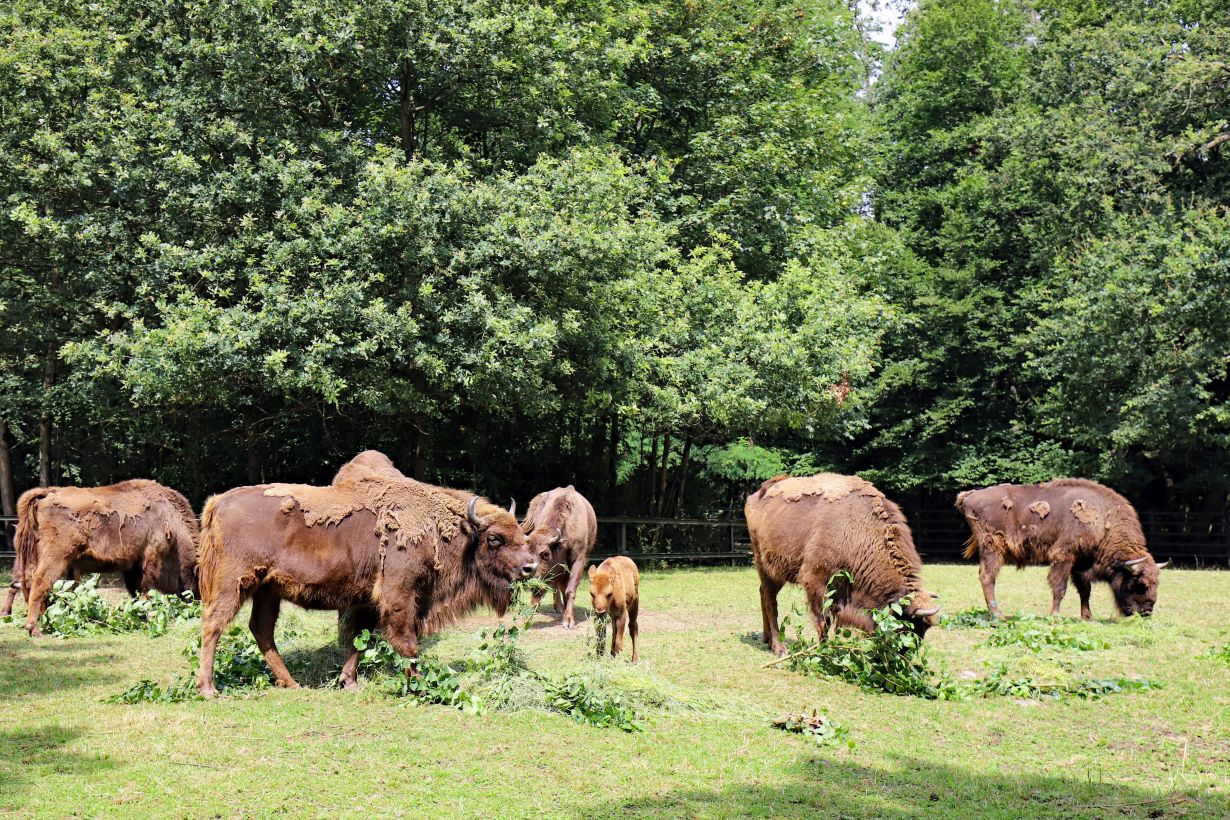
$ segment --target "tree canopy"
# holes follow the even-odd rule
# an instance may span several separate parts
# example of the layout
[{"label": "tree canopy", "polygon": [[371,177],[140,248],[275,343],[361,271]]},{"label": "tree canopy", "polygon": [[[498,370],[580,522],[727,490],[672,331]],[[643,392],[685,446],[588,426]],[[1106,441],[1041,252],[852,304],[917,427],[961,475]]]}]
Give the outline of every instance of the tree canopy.
[{"label": "tree canopy", "polygon": [[0,486],[9,460],[17,490],[42,482],[102,483],[144,474],[193,497],[258,480],[321,481],[358,449],[376,447],[425,480],[520,496],[573,482],[606,512],[717,514],[735,508],[741,493],[775,471],[858,470],[892,491],[943,494],[982,483],[1084,474],[1169,503],[1225,504],[1228,447],[1227,159],[1230,143],[1230,12],[1217,2],[922,2],[909,11],[893,50],[882,55],[853,4],[842,0],[583,0],[574,3],[447,0],[216,2],[13,0],[0,14]]}]

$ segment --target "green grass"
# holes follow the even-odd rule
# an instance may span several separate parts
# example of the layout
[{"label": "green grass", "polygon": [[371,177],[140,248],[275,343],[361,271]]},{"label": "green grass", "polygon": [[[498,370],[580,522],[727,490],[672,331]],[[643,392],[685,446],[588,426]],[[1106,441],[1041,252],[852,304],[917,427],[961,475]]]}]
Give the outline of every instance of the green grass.
[{"label": "green grass", "polygon": [[[637,695],[644,732],[587,727],[567,717],[530,708],[476,715],[441,706],[418,706],[386,694],[371,680],[356,694],[323,687],[340,663],[333,614],[284,610],[287,661],[307,689],[274,690],[204,702],[124,705],[105,701],[145,677],[164,682],[186,669],[182,649],[193,638],[193,624],[175,626],[161,639],[138,634],[30,640],[16,623],[0,625],[0,814],[166,816],[352,815],[566,817],[627,815],[686,816],[1023,817],[1223,817],[1230,813],[1230,666],[1201,654],[1230,643],[1230,574],[1167,570],[1152,621],[1114,619],[1107,587],[1095,589],[1093,624],[1074,628],[1109,646],[1082,652],[1066,647],[988,646],[989,628],[933,629],[927,641],[936,662],[957,679],[986,676],[1003,664],[1014,679],[1147,678],[1163,688],[1084,699],[1041,700],[1001,697],[945,702],[867,693],[852,685],[761,667],[770,657],[756,641],[760,623],[756,577],[750,568],[646,572],[641,579],[641,665],[590,659],[584,629],[564,631],[543,614],[520,642],[530,668],[559,678],[571,671],[600,675]],[[950,612],[977,606],[981,598],[974,566],[930,566],[924,575]],[[1041,568],[1001,575],[999,595],[1007,611],[1044,615],[1050,598]],[[847,730],[853,750],[775,729],[770,719],[816,708]],[[451,665],[475,652],[491,615],[480,615],[446,632],[425,651]],[[796,588],[782,593],[784,612],[802,600]],[[1076,616],[1073,592],[1064,613]]]}]

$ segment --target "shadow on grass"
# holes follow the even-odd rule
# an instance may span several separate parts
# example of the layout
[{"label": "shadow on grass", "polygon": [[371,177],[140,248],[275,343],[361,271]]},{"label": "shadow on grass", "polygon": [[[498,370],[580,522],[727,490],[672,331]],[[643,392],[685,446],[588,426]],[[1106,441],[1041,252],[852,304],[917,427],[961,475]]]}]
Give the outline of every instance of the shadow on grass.
[{"label": "shadow on grass", "polygon": [[748,631],[738,635],[738,641],[741,643],[763,651],[769,653],[769,646],[763,641],[763,633],[760,631]]},{"label": "shadow on grass", "polygon": [[[536,617],[530,626],[531,630],[562,628],[562,613],[556,613],[550,605],[542,605],[535,611],[535,615],[544,615],[548,618],[544,620]],[[578,604],[574,604],[574,629],[583,629],[585,625],[591,618],[592,614],[589,609]]]},{"label": "shadow on grass", "polygon": [[0,700],[32,693],[44,694],[49,691],[111,683],[120,678],[110,669],[121,659],[119,654],[99,650],[98,646],[89,643],[45,638],[32,639],[22,633],[19,637],[5,636],[0,643]]},{"label": "shadow on grass", "polygon": [[70,752],[62,748],[83,734],[79,729],[51,726],[35,729],[11,731],[0,731],[0,794],[11,800],[22,792],[36,786],[48,787],[51,780],[58,776],[79,777],[115,768],[111,758],[101,755]]},{"label": "shadow on grass", "polygon": [[818,758],[779,772],[772,782],[733,783],[719,789],[685,789],[621,802],[607,801],[600,813],[607,817],[613,808],[624,816],[680,817],[957,817],[1158,817],[1182,814],[1189,816],[1214,816],[1218,807],[1190,792],[1158,792],[1132,786],[1006,771],[1003,775],[976,773],[919,759],[899,758],[899,771],[883,771],[836,758]]}]

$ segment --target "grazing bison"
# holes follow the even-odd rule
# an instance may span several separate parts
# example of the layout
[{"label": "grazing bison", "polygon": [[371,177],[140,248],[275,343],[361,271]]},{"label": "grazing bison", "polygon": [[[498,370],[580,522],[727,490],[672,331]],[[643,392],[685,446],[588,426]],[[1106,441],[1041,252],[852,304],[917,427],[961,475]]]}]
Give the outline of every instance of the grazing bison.
[{"label": "grazing bison", "polygon": [[632,662],[639,661],[638,646],[639,575],[636,564],[627,556],[614,556],[604,560],[598,568],[589,567],[590,591],[593,612],[597,615],[610,614],[612,629],[610,655],[615,656],[622,652],[625,626],[632,639]]},{"label": "grazing bison", "polygon": [[[592,505],[570,485],[539,494],[532,499],[522,526],[531,549],[540,557],[540,571],[546,575],[553,589],[554,610],[562,615],[562,625],[566,630],[574,627],[574,603],[576,591],[597,538],[597,521]],[[541,597],[540,592],[533,598],[536,607]]]},{"label": "grazing bison", "polygon": [[[936,621],[937,606],[921,584],[921,563],[907,523],[899,508],[870,483],[860,478],[828,473],[806,477],[776,477],[765,482],[744,504],[755,563],[760,577],[763,638],[775,654],[784,655],[787,649],[779,636],[777,593],[786,582],[796,582],[804,588],[818,638],[825,639],[831,615],[841,624],[872,631],[875,624],[867,612],[911,596],[903,614],[921,637]],[[837,580],[830,611],[824,605],[830,578],[842,570],[851,574],[853,581]]]},{"label": "grazing bison", "polygon": [[272,484],[237,488],[208,500],[202,518],[200,583],[203,606],[202,641],[198,686],[204,695],[214,695],[213,666],[218,639],[245,600],[252,599],[250,628],[279,686],[297,687],[276,649],[273,633],[282,599],[310,609],[334,609],[346,616],[340,620],[350,631],[349,654],[340,678],[347,689],[355,686],[359,651],[353,649],[353,635],[365,628],[380,628],[398,653],[415,658],[420,637],[486,603],[502,614],[509,603],[512,582],[533,575],[538,565],[513,514],[473,494],[435,487],[406,477],[382,453],[367,450],[342,467],[329,487]]},{"label": "grazing bison", "polygon": [[156,590],[170,594],[196,590],[196,574],[198,530],[196,518],[186,499],[180,493],[149,480],[137,479],[97,488],[62,487],[40,488],[25,492],[19,500],[14,582],[24,594],[28,607],[25,629],[33,636],[41,634],[37,624],[54,581],[70,573],[121,571],[130,594]]},{"label": "grazing bison", "polygon": [[1150,615],[1156,602],[1160,568],[1170,563],[1156,564],[1149,554],[1136,511],[1126,499],[1099,483],[1082,479],[1057,479],[1040,484],[1022,485],[1003,484],[958,494],[956,502],[972,531],[964,555],[967,559],[979,555],[980,578],[989,612],[998,618],[1001,613],[994,589],[997,576],[1005,561],[1018,566],[1050,564],[1049,579],[1053,597],[1051,615],[1058,615],[1070,576],[1080,594],[1082,618],[1090,619],[1089,599],[1092,581],[1109,581],[1120,613]]}]

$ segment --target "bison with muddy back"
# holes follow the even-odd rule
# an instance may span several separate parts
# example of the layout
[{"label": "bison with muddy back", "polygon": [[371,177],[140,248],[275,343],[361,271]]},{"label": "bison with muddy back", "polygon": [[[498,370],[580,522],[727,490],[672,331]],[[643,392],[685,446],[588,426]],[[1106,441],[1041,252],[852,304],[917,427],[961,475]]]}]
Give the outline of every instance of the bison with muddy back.
[{"label": "bison with muddy back", "polygon": [[7,616],[18,591],[24,595],[28,608],[25,627],[32,636],[40,636],[39,621],[54,582],[67,574],[90,572],[120,572],[130,595],[156,590],[168,594],[197,591],[197,553],[198,531],[196,515],[182,494],[150,480],[136,479],[96,488],[66,487],[37,488],[22,494],[17,505],[18,523],[15,535],[16,559],[11,586],[3,610]]},{"label": "bison with muddy back", "polygon": [[958,494],[956,505],[972,529],[964,555],[967,559],[979,556],[979,575],[989,612],[996,618],[1002,615],[995,591],[997,575],[1006,562],[1021,568],[1030,565],[1049,565],[1048,579],[1052,590],[1051,615],[1058,615],[1071,577],[1080,597],[1082,618],[1091,619],[1089,600],[1093,581],[1109,582],[1118,610],[1124,615],[1150,615],[1156,603],[1160,569],[1170,562],[1157,564],[1148,551],[1137,513],[1129,501],[1109,488],[1090,480],[1063,478],[1039,484],[1016,485],[1002,484]]},{"label": "bison with muddy back", "polygon": [[[834,474],[822,474],[805,477],[780,476],[767,481],[745,501],[745,511],[755,564],[759,574],[764,640],[779,657],[787,652],[779,633],[777,594],[785,583],[798,583],[804,588],[810,613],[819,639],[824,640],[831,622],[872,632],[875,624],[868,613],[908,597],[902,616],[921,637],[937,621],[938,605],[922,584],[920,560],[908,525],[900,509],[874,486],[861,478]],[[837,579],[830,608],[824,605],[830,579],[844,571],[854,580]]]},{"label": "bison with muddy back", "polygon": [[535,574],[539,564],[513,514],[472,493],[435,487],[404,476],[383,453],[367,450],[342,467],[329,486],[270,484],[236,488],[208,500],[202,518],[200,583],[203,607],[202,640],[198,686],[207,697],[216,694],[212,669],[218,640],[245,600],[253,602],[249,626],[279,686],[291,688],[298,686],[277,651],[273,633],[283,599],[306,608],[338,610],[347,629],[350,652],[340,675],[344,687],[355,688],[359,653],[352,640],[362,629],[380,629],[396,651],[410,658],[417,656],[419,639],[486,603],[502,615],[510,602],[512,583]]}]

